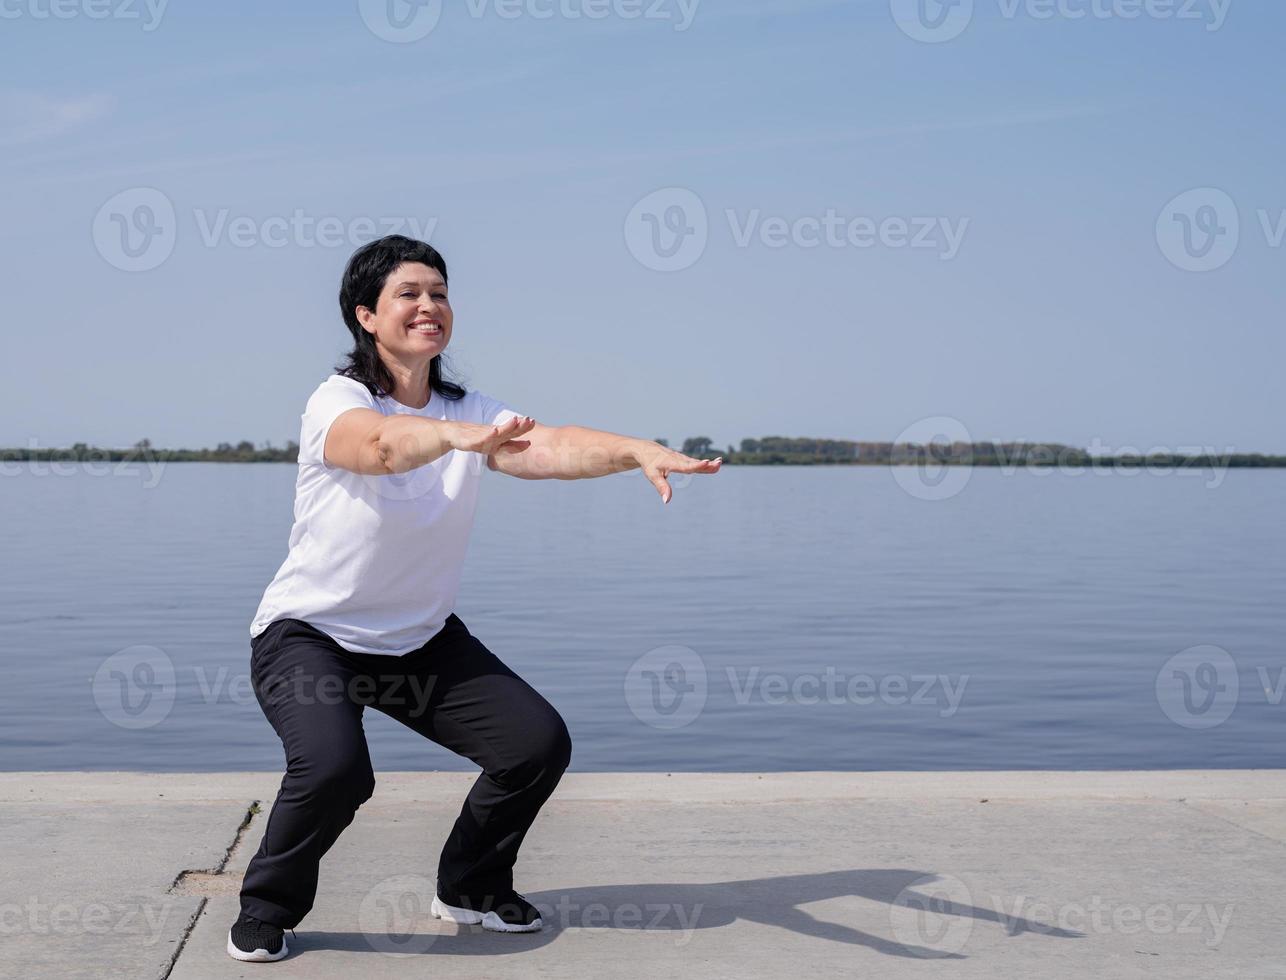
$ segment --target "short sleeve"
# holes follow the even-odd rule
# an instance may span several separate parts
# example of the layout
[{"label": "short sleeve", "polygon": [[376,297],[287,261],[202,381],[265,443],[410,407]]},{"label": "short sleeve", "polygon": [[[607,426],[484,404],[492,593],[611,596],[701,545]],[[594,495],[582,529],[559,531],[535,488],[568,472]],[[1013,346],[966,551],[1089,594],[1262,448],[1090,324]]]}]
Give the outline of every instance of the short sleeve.
[{"label": "short sleeve", "polygon": [[301,431],[299,443],[299,463],[320,465],[331,468],[324,460],[324,447],[329,428],[340,415],[353,408],[365,408],[378,410],[374,398],[362,383],[339,375],[332,375],[316,389],[309,399],[301,419]]},{"label": "short sleeve", "polygon": [[513,409],[506,403],[480,392],[475,392],[479,402],[480,410],[480,416],[478,420],[481,424],[496,425],[501,424],[514,417],[518,417],[522,414]]}]

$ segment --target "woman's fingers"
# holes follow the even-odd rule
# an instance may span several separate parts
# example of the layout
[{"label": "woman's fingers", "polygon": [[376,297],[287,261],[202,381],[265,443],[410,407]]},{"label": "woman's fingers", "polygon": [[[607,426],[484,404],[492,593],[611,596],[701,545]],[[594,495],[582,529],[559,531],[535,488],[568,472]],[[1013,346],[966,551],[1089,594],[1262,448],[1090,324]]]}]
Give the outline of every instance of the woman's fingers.
[{"label": "woman's fingers", "polygon": [[660,493],[663,503],[668,504],[672,491],[663,473],[659,470],[649,470],[646,475]]},{"label": "woman's fingers", "polygon": [[[536,424],[534,418],[515,416],[502,423],[488,427],[478,426],[482,434],[471,450],[488,455],[501,449],[521,435],[532,430]],[[509,452],[516,452],[529,447],[530,441],[516,440],[522,444],[505,450]]]},{"label": "woman's fingers", "polygon": [[535,426],[535,420],[529,417],[519,416],[515,416],[498,425],[493,425],[492,429],[494,433],[510,432],[508,433],[529,431]]},{"label": "woman's fingers", "polygon": [[679,470],[683,472],[694,472],[698,470],[717,470],[721,464],[722,458],[708,460],[701,460],[689,458],[684,464],[672,467],[673,470]]},{"label": "woman's fingers", "polygon": [[662,469],[671,472],[696,472],[700,471],[711,472],[717,471],[721,464],[722,458],[707,460],[697,459],[689,457],[680,457],[678,461],[667,464],[662,464]]},{"label": "woman's fingers", "polygon": [[672,496],[672,490],[666,476],[671,473],[717,473],[722,463],[722,457],[710,460],[704,460],[688,457],[675,453],[672,457],[664,462],[657,462],[645,468],[644,473],[661,495],[663,502],[668,504]]}]

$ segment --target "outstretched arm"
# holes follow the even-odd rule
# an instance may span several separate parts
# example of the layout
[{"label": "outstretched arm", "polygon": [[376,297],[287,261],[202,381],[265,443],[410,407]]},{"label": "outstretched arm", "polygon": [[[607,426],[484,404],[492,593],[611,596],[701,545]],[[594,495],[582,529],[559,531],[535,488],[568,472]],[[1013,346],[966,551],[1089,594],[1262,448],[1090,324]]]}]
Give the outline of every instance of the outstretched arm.
[{"label": "outstretched arm", "polygon": [[651,441],[575,425],[551,427],[537,423],[522,437],[530,446],[519,452],[499,453],[488,455],[488,468],[524,479],[580,479],[604,476],[637,468],[641,469],[660,494],[664,503],[668,503],[673,492],[666,479],[670,473],[712,474],[718,472],[722,459],[708,460],[695,459]]}]

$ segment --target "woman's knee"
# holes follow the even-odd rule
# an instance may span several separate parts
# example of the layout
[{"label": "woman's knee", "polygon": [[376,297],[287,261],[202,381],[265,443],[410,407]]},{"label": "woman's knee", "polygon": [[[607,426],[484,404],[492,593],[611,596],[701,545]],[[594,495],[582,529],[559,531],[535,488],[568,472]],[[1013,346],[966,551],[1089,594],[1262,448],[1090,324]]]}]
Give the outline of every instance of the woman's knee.
[{"label": "woman's knee", "polygon": [[524,729],[517,763],[510,770],[524,779],[543,778],[557,778],[568,768],[572,749],[571,737],[565,722],[557,712],[551,711],[550,716],[539,725]]},{"label": "woman's knee", "polygon": [[560,715],[555,714],[556,723],[553,727],[546,748],[546,760],[550,769],[556,769],[560,774],[569,767],[572,750],[572,743],[569,731],[565,722]]},{"label": "woman's knee", "polygon": [[357,806],[369,799],[374,793],[374,773],[368,757],[350,756],[330,756],[299,768],[296,775],[305,792],[316,797],[328,799],[345,799]]}]

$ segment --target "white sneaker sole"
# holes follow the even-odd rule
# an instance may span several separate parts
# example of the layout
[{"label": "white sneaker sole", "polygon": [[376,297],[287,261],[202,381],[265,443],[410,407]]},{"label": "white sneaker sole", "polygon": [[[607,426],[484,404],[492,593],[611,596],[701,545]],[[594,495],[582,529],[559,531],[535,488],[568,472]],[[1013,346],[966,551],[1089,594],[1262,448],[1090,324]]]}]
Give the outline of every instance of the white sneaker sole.
[{"label": "white sneaker sole", "polygon": [[431,904],[431,913],[433,917],[465,925],[474,925],[481,924],[484,929],[492,932],[523,933],[540,931],[543,927],[543,921],[538,917],[529,925],[511,924],[505,922],[494,910],[484,914],[473,910],[451,906],[439,900],[435,894]]},{"label": "white sneaker sole", "polygon": [[233,942],[230,929],[228,936],[227,945],[227,954],[238,961],[247,962],[270,962],[279,960],[285,957],[289,951],[287,944],[283,936],[282,947],[276,954],[270,953],[265,948],[259,948],[252,952],[246,952],[238,948]]}]

